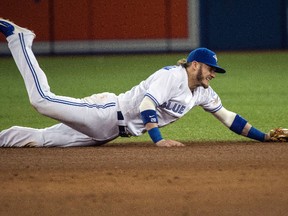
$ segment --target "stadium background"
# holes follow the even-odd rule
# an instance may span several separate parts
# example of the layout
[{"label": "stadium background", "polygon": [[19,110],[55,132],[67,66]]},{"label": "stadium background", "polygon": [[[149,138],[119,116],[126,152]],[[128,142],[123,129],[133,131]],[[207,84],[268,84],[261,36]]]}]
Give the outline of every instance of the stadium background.
[{"label": "stadium background", "polygon": [[[159,0],[151,1],[129,0],[122,1],[112,0],[84,0],[80,2],[76,0],[31,0],[27,1],[9,0],[2,0],[0,4],[1,16],[10,18],[21,25],[27,26],[37,32],[37,39],[33,48],[36,53],[54,54],[79,53],[97,53],[158,52],[187,51],[200,46],[205,46],[215,50],[283,49],[287,48],[287,0],[264,1],[250,0],[235,1],[221,0],[216,1],[210,0]],[[1,38],[0,49],[0,54],[9,54],[8,49]]]}]

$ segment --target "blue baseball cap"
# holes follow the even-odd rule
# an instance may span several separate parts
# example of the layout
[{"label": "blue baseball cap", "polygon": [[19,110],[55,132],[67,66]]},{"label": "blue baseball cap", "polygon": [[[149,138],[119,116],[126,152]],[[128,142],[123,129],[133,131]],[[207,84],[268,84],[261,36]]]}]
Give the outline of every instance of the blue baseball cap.
[{"label": "blue baseball cap", "polygon": [[215,72],[220,73],[225,73],[226,71],[217,64],[217,58],[216,53],[206,48],[198,48],[192,51],[191,51],[187,58],[187,62],[197,61],[198,62],[203,63],[210,66],[215,68]]}]

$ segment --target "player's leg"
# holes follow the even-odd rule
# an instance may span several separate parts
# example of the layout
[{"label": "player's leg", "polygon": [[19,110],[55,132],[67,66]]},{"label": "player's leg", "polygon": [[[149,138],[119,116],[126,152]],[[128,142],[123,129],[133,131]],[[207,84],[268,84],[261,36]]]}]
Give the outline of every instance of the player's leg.
[{"label": "player's leg", "polygon": [[[75,129],[89,136],[101,140],[110,139],[118,136],[118,132],[116,114],[117,109],[116,104],[117,99],[115,94],[106,95],[105,97],[101,97],[96,103],[88,98],[80,99],[55,95],[50,90],[46,76],[40,67],[31,49],[35,35],[30,30],[24,29],[12,23],[2,19],[0,19],[0,31],[7,37],[8,45],[18,68],[23,78],[31,104],[35,107],[38,112],[42,114],[58,120]],[[106,134],[101,133],[102,129],[106,133]],[[105,122],[108,128],[105,130]]]},{"label": "player's leg", "polygon": [[14,126],[10,128],[0,132],[0,147],[41,147],[41,146],[44,142],[41,132],[40,133],[41,129],[26,128],[26,127],[25,127]]},{"label": "player's leg", "polygon": [[[13,57],[16,64],[23,78],[26,87],[30,102],[35,109],[40,113],[47,116],[57,119],[61,120],[69,112],[64,105],[68,105],[73,104],[81,106],[81,100],[67,97],[57,96],[50,91],[50,88],[45,74],[40,67],[32,51],[32,43],[36,35],[29,30],[21,28],[12,23],[6,23],[5,24],[10,25],[15,29],[14,32],[19,32],[11,34],[7,37],[8,45]],[[56,109],[55,105],[59,105]],[[70,116],[68,114],[68,119]]]},{"label": "player's leg", "polygon": [[47,128],[41,129],[37,129],[24,127],[14,126],[1,132],[0,133],[0,147],[60,147],[93,146],[97,146],[105,143],[98,142],[87,136],[61,123]]},{"label": "player's leg", "polygon": [[75,147],[94,146],[98,146],[104,144],[108,142],[108,140],[104,142],[97,141],[90,137],[77,131],[70,127],[64,124],[61,123],[44,129],[42,129],[42,136],[44,140],[43,147]]}]

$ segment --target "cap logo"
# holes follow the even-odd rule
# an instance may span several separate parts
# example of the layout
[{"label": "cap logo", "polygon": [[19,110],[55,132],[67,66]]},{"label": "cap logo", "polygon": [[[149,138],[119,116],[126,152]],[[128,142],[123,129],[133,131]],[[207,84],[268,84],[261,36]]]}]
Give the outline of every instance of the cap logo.
[{"label": "cap logo", "polygon": [[213,57],[216,61],[217,63],[218,60],[216,55],[213,55]]}]

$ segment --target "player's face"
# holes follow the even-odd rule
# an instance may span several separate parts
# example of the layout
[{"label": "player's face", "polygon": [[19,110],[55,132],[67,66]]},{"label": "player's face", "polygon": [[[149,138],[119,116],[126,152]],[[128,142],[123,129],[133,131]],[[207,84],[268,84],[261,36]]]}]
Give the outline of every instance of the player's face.
[{"label": "player's face", "polygon": [[199,63],[199,66],[196,74],[196,78],[199,85],[205,87],[203,88],[208,88],[209,86],[209,81],[216,77],[215,69],[214,68],[202,63]]}]

